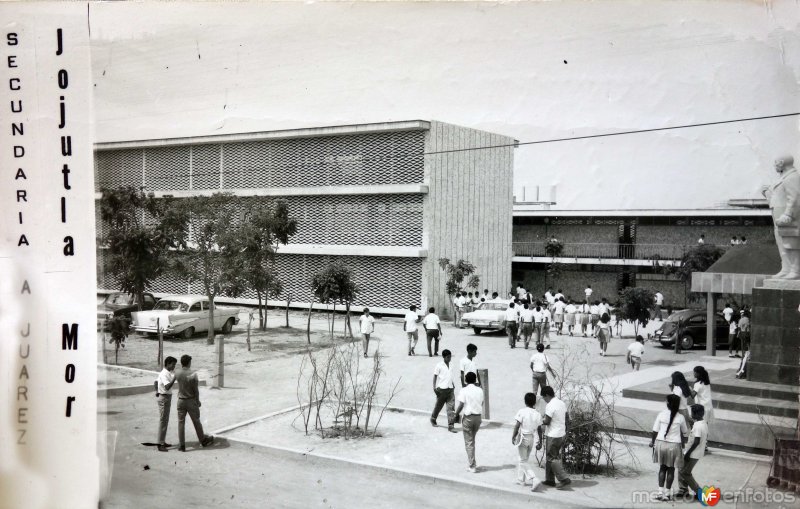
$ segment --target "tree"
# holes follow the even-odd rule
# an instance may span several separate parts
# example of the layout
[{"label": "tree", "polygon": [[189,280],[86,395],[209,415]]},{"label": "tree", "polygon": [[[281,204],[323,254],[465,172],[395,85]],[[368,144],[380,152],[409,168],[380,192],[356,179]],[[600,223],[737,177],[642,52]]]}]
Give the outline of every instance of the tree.
[{"label": "tree", "polygon": [[704,272],[709,268],[724,254],[725,250],[718,246],[711,244],[701,244],[692,247],[686,251],[683,256],[679,267],[669,270],[676,274],[684,284],[688,302],[697,300],[695,294],[689,291],[691,283],[692,273],[697,272]]},{"label": "tree", "polygon": [[618,313],[619,317],[634,324],[634,332],[637,336],[639,325],[646,326],[650,319],[651,311],[655,304],[655,294],[650,288],[630,287],[625,289],[619,294],[620,299]]},{"label": "tree", "polygon": [[218,193],[211,196],[198,196],[177,200],[174,205],[174,217],[183,227],[178,235],[177,248],[170,252],[171,268],[178,276],[201,283],[204,293],[209,299],[208,317],[209,323],[207,343],[213,345],[215,335],[214,310],[216,297],[222,293],[232,292],[236,293],[239,275],[238,271],[243,265],[237,229],[237,223],[230,193]]},{"label": "tree", "polygon": [[180,230],[173,217],[170,199],[157,200],[152,193],[146,195],[142,190],[129,186],[112,189],[102,188],[99,206],[100,219],[110,227],[107,236],[98,239],[101,245],[107,246],[108,272],[118,282],[119,290],[135,295],[140,311],[144,292],[156,278],[164,272],[169,250],[176,247],[176,239]]},{"label": "tree", "polygon": [[[549,276],[553,282],[559,279],[563,271],[563,265],[555,260],[562,255],[564,247],[563,243],[552,237],[545,245],[545,254],[551,257],[552,261],[548,265],[546,269],[546,277]],[[547,285],[547,280],[545,280],[545,285]]]},{"label": "tree", "polygon": [[129,322],[127,318],[119,316],[111,318],[108,322],[108,325],[110,333],[109,343],[115,344],[115,364],[118,364],[118,355],[119,349],[125,347],[125,339],[127,338],[129,329]]},{"label": "tree", "polygon": [[467,279],[466,288],[478,289],[480,282],[480,277],[475,273],[477,269],[475,265],[462,259],[453,264],[446,258],[442,258],[438,260],[441,269],[445,271],[447,278],[445,285],[446,292],[452,304],[454,294],[461,291],[464,284],[464,280]]},{"label": "tree", "polygon": [[[336,303],[341,303],[346,306],[347,314],[346,318],[349,322],[349,313],[350,305],[356,297],[359,292],[359,288],[353,280],[353,275],[351,269],[343,263],[339,262],[333,262],[321,272],[316,274],[312,280],[312,289],[314,296],[319,302],[327,304],[333,302],[333,308],[332,313],[335,313]],[[333,336],[333,319],[331,319],[330,332],[332,338]]]},{"label": "tree", "polygon": [[256,293],[258,302],[259,324],[262,331],[267,329],[266,301],[272,298],[277,298],[283,291],[283,286],[276,273],[274,259],[279,246],[288,244],[289,238],[297,232],[297,221],[289,216],[288,205],[280,200],[273,208],[254,206],[250,208],[237,236],[238,248],[240,255],[236,274],[231,274],[231,279],[238,283],[231,288],[234,295],[240,292],[246,287],[252,288]]}]

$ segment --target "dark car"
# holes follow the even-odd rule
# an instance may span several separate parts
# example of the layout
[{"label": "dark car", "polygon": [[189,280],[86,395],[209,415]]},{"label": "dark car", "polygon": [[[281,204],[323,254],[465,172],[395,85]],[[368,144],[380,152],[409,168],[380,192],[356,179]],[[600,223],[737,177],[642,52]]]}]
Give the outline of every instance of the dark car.
[{"label": "dark car", "polygon": [[[682,320],[682,329],[680,333],[682,349],[688,350],[697,345],[705,345],[707,334],[707,315],[705,310],[694,310],[690,309],[676,312],[670,315],[654,333],[654,338],[658,340],[662,346],[670,348],[674,347],[678,326],[678,320]],[[721,314],[717,314],[715,321],[717,346],[728,345],[729,324]]]},{"label": "dark car", "polygon": [[[119,292],[121,293],[111,293],[98,305],[97,312],[97,324],[98,330],[106,330],[108,320],[117,317],[124,317],[130,324],[131,318],[131,312],[139,311],[138,303],[136,297],[130,294]],[[141,310],[150,310],[155,307],[157,300],[151,293],[144,293]]]}]

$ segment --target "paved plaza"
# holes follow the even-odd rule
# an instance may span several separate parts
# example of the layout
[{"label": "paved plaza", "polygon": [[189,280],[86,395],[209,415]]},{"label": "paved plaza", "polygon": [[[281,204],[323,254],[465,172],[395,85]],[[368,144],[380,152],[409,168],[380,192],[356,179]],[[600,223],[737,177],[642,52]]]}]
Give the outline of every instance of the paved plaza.
[{"label": "paved plaza", "polygon": [[[439,359],[429,357],[422,341],[416,347],[417,356],[409,356],[401,319],[379,319],[369,349],[378,348],[385,359],[385,387],[400,379],[399,390],[379,426],[380,438],[349,440],[305,436],[298,418],[297,380],[306,331],[281,328],[284,314],[272,312],[268,333],[253,333],[251,352],[246,350],[243,323],[226,338],[225,388],[214,389],[214,350],[201,335],[190,341],[166,341],[165,355],[189,354],[207,385],[200,388],[204,429],[217,435],[217,444],[201,450],[189,425],[186,454],[172,448],[167,454],[139,444],[154,441],[157,424],[157,408],[151,391],[101,400],[100,420],[116,438],[111,492],[103,507],[154,507],[176,499],[196,506],[251,507],[449,507],[466,504],[517,507],[545,504],[549,507],[631,507],[671,505],[645,498],[657,491],[657,471],[644,438],[630,437],[634,459],[622,460],[617,477],[572,475],[573,483],[568,490],[540,487],[536,493],[515,484],[517,450],[510,444],[513,417],[522,404],[522,395],[530,390],[529,350],[508,348],[506,336],[500,333],[473,334],[471,329],[457,329],[446,323],[440,349],[451,349],[456,366],[469,342],[478,345],[477,366],[488,370],[491,417],[477,434],[478,473],[468,473],[462,435],[448,433],[444,426],[432,428],[427,420],[435,400],[430,387],[433,369]],[[713,379],[715,371],[730,369],[735,360],[707,358],[701,349],[678,355],[648,342],[641,373],[631,374],[624,355],[634,331],[628,323],[623,328],[624,339],[613,338],[606,357],[600,357],[596,339],[552,335],[551,362],[560,365],[565,354],[585,347],[591,357],[591,371],[622,388],[663,379],[666,394],[669,374],[674,370],[689,371],[696,364],[706,365]],[[769,457],[714,448],[694,469],[699,483],[720,487],[723,493],[764,489],[769,470]],[[130,336],[119,362],[135,369],[104,368],[103,388],[148,384],[155,376],[156,340]],[[325,315],[314,314],[312,343],[322,351],[328,347]],[[781,504],[739,500],[736,507],[800,507],[800,502],[781,499]],[[177,444],[177,418],[173,412],[166,441]],[[291,313],[292,326],[305,326],[305,314]],[[536,475],[543,480],[545,471],[531,458]],[[671,504],[692,506],[689,502],[676,501]]]}]

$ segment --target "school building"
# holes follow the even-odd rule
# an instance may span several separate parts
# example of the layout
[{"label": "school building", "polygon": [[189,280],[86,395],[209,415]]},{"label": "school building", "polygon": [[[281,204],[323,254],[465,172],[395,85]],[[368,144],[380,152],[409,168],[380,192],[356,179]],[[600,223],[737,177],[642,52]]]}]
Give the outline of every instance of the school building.
[{"label": "school building", "polygon": [[[482,287],[500,290],[511,287],[513,181],[514,152],[517,142],[511,137],[435,121],[405,121],[183,138],[109,142],[95,144],[95,176],[98,200],[100,188],[130,185],[154,192],[158,196],[186,197],[225,191],[233,194],[243,211],[255,202],[270,204],[283,199],[298,222],[298,232],[277,252],[276,271],[284,286],[283,302],[270,300],[270,305],[281,305],[289,294],[294,305],[307,308],[312,296],[309,281],[331,261],[344,261],[352,270],[361,291],[353,306],[356,312],[366,305],[378,313],[400,313],[413,303],[423,308],[434,306],[446,317],[452,308],[445,290],[445,275],[439,264],[440,258],[463,259],[476,265]],[[203,293],[198,283],[167,277],[157,280],[150,290],[155,293]],[[117,290],[106,270],[102,247],[98,249],[98,292]],[[96,217],[99,237],[106,226]],[[254,291],[244,301],[255,302]]]},{"label": "school building", "polygon": [[[706,244],[713,244],[728,249],[732,237],[745,237],[749,245],[775,242],[771,216],[765,201],[736,206],[732,203],[725,207],[704,209],[662,210],[549,210],[538,205],[515,204],[513,217],[513,260],[512,283],[521,282],[536,293],[544,292],[547,287],[561,288],[566,297],[582,299],[587,284],[593,287],[593,297],[615,301],[620,291],[628,286],[647,287],[660,291],[665,297],[665,306],[687,307],[687,295],[692,282],[685,283],[663,268],[668,265],[678,265],[686,250],[695,246],[702,234]],[[553,236],[564,245],[563,253],[555,260],[545,253],[545,245]],[[550,276],[546,268],[555,261],[561,265],[556,277]]]}]

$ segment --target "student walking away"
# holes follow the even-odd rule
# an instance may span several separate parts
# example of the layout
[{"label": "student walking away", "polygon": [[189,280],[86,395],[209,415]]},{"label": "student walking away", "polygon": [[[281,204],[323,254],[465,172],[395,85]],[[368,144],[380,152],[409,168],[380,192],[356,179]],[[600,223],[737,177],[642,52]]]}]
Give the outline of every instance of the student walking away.
[{"label": "student walking away", "polygon": [[679,411],[688,425],[691,426],[692,422],[691,418],[688,412],[688,398],[692,397],[692,393],[688,383],[683,373],[679,371],[672,372],[671,378],[670,389],[673,394],[679,398]]},{"label": "student walking away", "polygon": [[602,315],[596,328],[594,334],[599,340],[601,352],[600,353],[601,356],[606,356],[607,348],[611,335],[610,317],[607,313]]},{"label": "student walking away", "polygon": [[523,287],[522,283],[517,283],[516,292],[516,297],[521,301],[525,299],[527,294],[527,290]]},{"label": "student walking away", "polygon": [[[430,307],[428,313],[422,321],[426,335],[427,349],[430,357],[434,356],[438,356],[439,342],[443,335],[440,319],[435,313],[435,307]],[[434,342],[434,349],[432,354],[431,347],[432,339]]]},{"label": "student walking away", "polygon": [[741,311],[741,316],[737,324],[739,329],[738,334],[738,341],[742,354],[742,361],[740,364],[739,371],[743,371],[743,367],[745,363],[745,359],[749,356],[751,332],[750,311],[746,308]]},{"label": "student walking away", "polygon": [[[557,334],[562,335],[562,329],[565,318],[569,320],[569,316],[565,316],[565,312],[569,306],[564,302],[563,298],[560,298],[555,301],[553,306],[554,310],[554,319],[556,327]],[[568,323],[568,329],[571,333],[571,329]],[[574,315],[573,318],[574,321]]]},{"label": "student walking away", "polygon": [[553,309],[553,305],[554,305],[556,300],[551,287],[549,287],[546,292],[545,291],[544,297],[552,313]]},{"label": "student walking away", "polygon": [[526,393],[524,397],[525,407],[519,410],[515,416],[515,425],[512,435],[512,443],[518,448],[519,462],[516,483],[524,486],[530,482],[531,486],[531,491],[535,491],[541,482],[536,476],[529,462],[530,455],[533,448],[541,449],[542,443],[542,415],[534,408],[537,396],[533,393]]},{"label": "student walking away", "polygon": [[538,301],[534,310],[533,309],[534,325],[534,330],[535,342],[537,345],[542,343],[544,331],[543,330],[544,322],[544,318],[543,309]]},{"label": "student walking away", "polygon": [[546,478],[543,484],[561,489],[569,485],[571,481],[564,470],[562,463],[562,455],[565,438],[569,428],[569,417],[565,403],[556,397],[553,388],[548,385],[541,389],[541,394],[546,403],[545,412],[543,423],[546,427],[545,435],[546,461],[546,466],[545,470]]},{"label": "student walking away", "polygon": [[659,491],[658,500],[667,501],[672,498],[671,493],[676,468],[681,469],[684,464],[682,445],[684,438],[688,432],[687,424],[683,416],[679,413],[680,397],[670,393],[666,398],[667,409],[659,413],[654,422],[652,430],[650,446],[653,450],[653,462],[660,465],[658,480]]},{"label": "student walking away", "polygon": [[696,366],[693,371],[695,382],[692,389],[692,395],[696,404],[702,405],[704,409],[704,418],[707,423],[710,423],[713,417],[713,407],[710,378],[706,369],[702,366]]},{"label": "student walking away", "polygon": [[722,311],[722,313],[726,321],[726,322],[730,322],[733,316],[734,312],[729,303],[726,302],[725,307]]},{"label": "student walking away", "polygon": [[591,285],[588,285],[586,289],[584,290],[585,296],[586,301],[589,301],[592,295],[593,291]]},{"label": "student walking away", "polygon": [[580,325],[580,330],[585,338],[587,336],[587,332],[589,328],[591,321],[591,313],[590,308],[588,301],[583,303],[576,307],[575,316],[575,324],[576,326]]},{"label": "student walking away", "polygon": [[181,368],[177,372],[175,378],[179,386],[178,393],[178,401],[177,405],[178,419],[179,451],[185,452],[185,423],[186,415],[188,414],[192,422],[199,441],[202,447],[206,447],[212,444],[214,440],[213,436],[205,434],[203,428],[200,418],[199,382],[197,373],[191,369],[191,365],[192,357],[188,355],[181,355]]},{"label": "student walking away", "polygon": [[641,361],[645,351],[644,343],[644,339],[641,335],[637,335],[635,341],[628,346],[627,356],[626,360],[629,365],[631,365],[633,371],[639,371],[641,365]]},{"label": "student walking away", "polygon": [[654,299],[655,300],[654,319],[660,321],[662,320],[661,312],[661,308],[663,304],[664,298],[663,294],[659,291],[656,291]]},{"label": "student walking away", "polygon": [[705,237],[702,233],[698,239],[697,244],[700,245],[704,245],[705,243]]},{"label": "student walking away", "polygon": [[415,355],[415,347],[418,341],[418,323],[420,322],[420,318],[416,311],[416,305],[411,305],[408,312],[407,311],[404,320],[404,329],[407,335],[408,341],[408,355],[410,356]]},{"label": "student walking away", "polygon": [[534,330],[535,321],[534,312],[530,309],[528,304],[524,304],[520,314],[520,320],[525,349],[528,349],[529,343]]},{"label": "student walking away", "polygon": [[598,312],[601,318],[603,314],[609,314],[609,318],[611,315],[611,308],[609,304],[607,302],[605,298],[602,298],[600,302],[598,304]]},{"label": "student walking away", "polygon": [[[689,447],[684,454],[684,464],[679,474],[679,490],[676,494],[677,497],[683,497],[690,493],[696,498],[700,486],[694,478],[692,471],[702,457],[706,454],[709,429],[708,426],[708,421],[704,419],[704,415],[705,411],[703,405],[697,404],[691,406],[692,417],[694,421],[690,435]],[[688,487],[691,491],[686,491]]]},{"label": "student walking away", "polygon": [[592,332],[594,335],[594,331],[598,323],[600,318],[599,305],[599,301],[595,301],[590,307],[591,321]]},{"label": "student walking away", "polygon": [[515,307],[514,302],[510,302],[508,308],[505,313],[505,326],[510,348],[515,348],[518,329],[519,315]]},{"label": "student walking away", "polygon": [[482,389],[475,385],[477,380],[475,373],[469,372],[465,378],[467,384],[459,393],[457,398],[458,404],[455,415],[455,419],[457,422],[463,411],[463,418],[461,422],[468,462],[467,470],[473,473],[477,473],[478,469],[475,454],[475,446],[476,435],[480,427],[482,420],[482,412],[484,400],[484,395]]},{"label": "student walking away", "polygon": [[549,359],[544,352],[544,347],[541,343],[536,346],[536,352],[531,356],[530,365],[532,372],[532,379],[533,393],[536,394],[539,390],[547,385],[547,374],[548,370],[555,378],[555,374],[549,363]]},{"label": "student walking away", "polygon": [[374,331],[374,325],[375,321],[368,308],[364,308],[362,316],[359,319],[359,323],[360,331],[363,336],[363,354],[365,358],[368,357],[368,347],[371,335]]},{"label": "student walking away", "polygon": [[474,373],[476,377],[476,385],[481,386],[481,382],[479,376],[477,364],[474,359],[477,355],[477,346],[471,343],[466,346],[467,355],[461,359],[459,367],[460,369],[460,376],[462,388],[467,386],[466,375],[469,373]]},{"label": "student walking away", "polygon": [[[569,336],[573,336],[573,331],[578,319],[577,308],[574,303],[570,300],[568,304],[562,306],[563,310],[563,320],[567,327],[567,332]],[[557,323],[558,334],[561,334],[561,324]],[[557,321],[560,316],[557,312],[556,316]],[[563,300],[558,302],[563,305]]]},{"label": "student walking away", "polygon": [[465,292],[457,292],[454,301],[455,316],[454,325],[459,328],[463,327],[462,326],[462,319],[465,309],[466,301]]},{"label": "student walking away", "polygon": [[739,330],[737,321],[738,317],[735,312],[729,321],[729,335],[728,339],[729,349],[729,358],[741,357],[740,352],[740,348],[738,340],[738,334]]},{"label": "student walking away", "polygon": [[171,356],[167,356],[164,362],[164,367],[157,377],[157,393],[156,393],[159,412],[158,444],[158,451],[166,452],[171,444],[166,444],[166,436],[168,427],[172,396],[172,388],[176,381],[174,371],[177,363],[177,359]]},{"label": "student walking away", "polygon": [[542,309],[542,315],[543,319],[542,328],[543,342],[546,349],[549,349],[551,345],[550,340],[550,332],[552,316],[548,308],[544,307]]},{"label": "student walking away", "polygon": [[446,409],[448,422],[448,431],[455,433],[454,425],[455,421],[455,404],[454,385],[450,368],[451,354],[450,350],[444,349],[442,353],[442,361],[438,363],[434,370],[433,377],[433,389],[436,397],[436,401],[433,412],[430,419],[431,424],[435,427],[437,426],[437,418],[442,408],[446,405]]},{"label": "student walking away", "polygon": [[481,302],[479,294],[480,293],[476,291],[473,296],[471,302],[471,308],[473,311],[479,309]]}]

